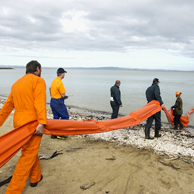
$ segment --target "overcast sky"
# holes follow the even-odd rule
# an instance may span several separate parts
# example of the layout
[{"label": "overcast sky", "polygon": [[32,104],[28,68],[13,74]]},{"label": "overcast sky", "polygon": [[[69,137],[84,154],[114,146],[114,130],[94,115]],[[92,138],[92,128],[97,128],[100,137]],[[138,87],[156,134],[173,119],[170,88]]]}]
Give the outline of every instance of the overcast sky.
[{"label": "overcast sky", "polygon": [[35,0],[31,1],[25,0],[0,0],[0,65],[25,65],[31,60],[37,60],[41,63],[43,67],[103,67],[108,66],[134,68],[188,70],[194,70],[194,0]]}]

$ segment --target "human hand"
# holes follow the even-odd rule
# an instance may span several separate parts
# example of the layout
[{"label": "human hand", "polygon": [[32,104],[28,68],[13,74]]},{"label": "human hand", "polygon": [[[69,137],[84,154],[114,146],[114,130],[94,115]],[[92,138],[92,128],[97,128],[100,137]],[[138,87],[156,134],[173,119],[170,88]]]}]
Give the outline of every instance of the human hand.
[{"label": "human hand", "polygon": [[176,107],[176,105],[171,106],[172,109],[175,109]]},{"label": "human hand", "polygon": [[43,124],[39,124],[36,129],[34,133],[34,134],[39,135],[43,135],[44,131],[44,125]]},{"label": "human hand", "polygon": [[119,106],[122,107],[122,104]]},{"label": "human hand", "polygon": [[67,97],[65,94],[64,99],[68,99],[68,95]]}]

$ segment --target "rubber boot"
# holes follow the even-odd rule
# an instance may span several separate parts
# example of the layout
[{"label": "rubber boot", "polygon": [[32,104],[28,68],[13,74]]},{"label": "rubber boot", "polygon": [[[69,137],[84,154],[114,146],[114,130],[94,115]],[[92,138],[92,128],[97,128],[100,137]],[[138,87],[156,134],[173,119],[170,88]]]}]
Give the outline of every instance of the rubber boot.
[{"label": "rubber boot", "polygon": [[175,125],[173,129],[176,130],[178,130],[178,125]]},{"label": "rubber boot", "polygon": [[151,138],[150,135],[150,129],[146,128],[145,129],[145,140],[153,140],[155,138]]},{"label": "rubber boot", "polygon": [[181,130],[182,128],[183,130],[184,126],[181,122],[180,127]]},{"label": "rubber boot", "polygon": [[156,139],[162,136],[161,135],[160,133],[159,135],[159,129],[155,129],[155,134],[154,139]]}]

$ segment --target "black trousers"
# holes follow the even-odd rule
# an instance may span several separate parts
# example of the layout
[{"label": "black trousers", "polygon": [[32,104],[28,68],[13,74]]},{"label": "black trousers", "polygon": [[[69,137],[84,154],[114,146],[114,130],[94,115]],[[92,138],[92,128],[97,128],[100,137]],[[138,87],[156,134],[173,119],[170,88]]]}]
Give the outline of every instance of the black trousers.
[{"label": "black trousers", "polygon": [[145,128],[150,129],[152,125],[154,119],[155,121],[155,130],[160,130],[161,128],[161,111],[158,112],[147,119],[146,125]]},{"label": "black trousers", "polygon": [[119,109],[120,105],[112,105],[111,103],[112,111],[113,111],[111,117],[111,119],[117,118],[118,116]]},{"label": "black trousers", "polygon": [[182,122],[180,120],[181,115],[174,115],[174,125],[177,126],[179,125],[177,124],[182,125]]}]

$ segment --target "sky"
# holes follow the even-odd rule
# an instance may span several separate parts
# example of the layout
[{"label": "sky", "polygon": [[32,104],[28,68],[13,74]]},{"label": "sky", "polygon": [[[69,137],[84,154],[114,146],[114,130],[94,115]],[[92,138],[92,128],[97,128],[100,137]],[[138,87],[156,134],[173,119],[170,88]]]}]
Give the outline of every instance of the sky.
[{"label": "sky", "polygon": [[151,69],[182,70],[188,71],[194,70],[194,24],[193,20],[194,16],[194,0],[100,0],[35,0],[31,1],[25,0],[0,0],[0,65],[16,65],[25,66],[30,60],[36,60],[40,62],[43,67],[112,67]]}]

